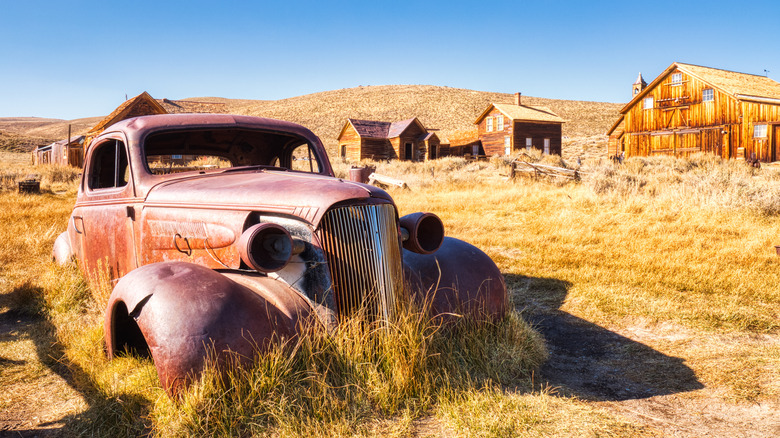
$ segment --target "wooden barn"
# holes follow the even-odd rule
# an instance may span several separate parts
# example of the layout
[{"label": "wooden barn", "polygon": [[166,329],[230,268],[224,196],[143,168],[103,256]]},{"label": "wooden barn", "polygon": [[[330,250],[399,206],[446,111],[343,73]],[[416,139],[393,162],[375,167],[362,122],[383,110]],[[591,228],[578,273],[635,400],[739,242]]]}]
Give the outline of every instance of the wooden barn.
[{"label": "wooden barn", "polygon": [[139,94],[139,95],[125,101],[110,114],[91,129],[85,136],[84,148],[88,150],[90,142],[108,127],[117,122],[130,118],[144,115],[167,114],[166,109],[146,92]]},{"label": "wooden barn", "polygon": [[608,155],[643,156],[665,154],[683,157],[698,152],[712,153],[723,158],[754,159],[767,162],[780,160],[780,83],[767,77],[675,62],[648,85],[639,77],[633,86],[634,97],[621,111],[621,115],[609,131]]},{"label": "wooden barn", "polygon": [[435,132],[429,132],[415,116],[414,118],[395,122],[388,122],[352,119],[348,119],[340,132],[338,139],[340,157],[353,161],[359,161],[364,159],[385,160],[394,159],[420,161],[438,158],[440,154],[439,148],[441,143],[438,136]]},{"label": "wooden barn", "polygon": [[32,153],[32,160],[34,165],[45,164],[55,164],[70,165],[76,167],[82,167],[84,159],[84,150],[83,146],[85,138],[84,136],[78,136],[70,139],[66,139],[55,142],[45,146],[38,146]]},{"label": "wooden barn", "polygon": [[516,92],[514,104],[493,103],[481,113],[475,122],[478,128],[478,135],[484,154],[488,156],[499,155],[510,155],[514,152],[534,148],[542,150],[546,154],[561,154],[562,140],[562,129],[563,119],[546,107],[523,105],[521,101],[521,94]]}]

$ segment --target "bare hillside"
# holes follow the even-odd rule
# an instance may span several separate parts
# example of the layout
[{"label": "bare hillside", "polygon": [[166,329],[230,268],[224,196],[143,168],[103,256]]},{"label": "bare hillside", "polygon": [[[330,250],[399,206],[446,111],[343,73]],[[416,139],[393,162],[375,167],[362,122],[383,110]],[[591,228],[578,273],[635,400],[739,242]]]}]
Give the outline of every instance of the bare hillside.
[{"label": "bare hillside", "polygon": [[[183,100],[225,104],[224,112],[282,119],[302,124],[316,133],[331,151],[335,149],[337,137],[347,118],[369,119],[395,121],[417,116],[428,129],[439,129],[441,136],[446,137],[453,132],[473,130],[475,118],[491,103],[512,103],[514,98],[512,94],[486,92],[427,85],[388,85],[359,87],[317,93],[273,101],[202,97]],[[566,120],[563,128],[564,142],[564,156],[604,153],[606,141],[605,132],[616,119],[622,104],[595,102],[560,100],[523,96],[523,104],[547,106]],[[69,121],[52,119],[18,118],[0,118],[0,129],[31,137],[60,139],[66,137],[68,124],[72,124],[73,135],[82,134],[99,121],[100,117]]]}]

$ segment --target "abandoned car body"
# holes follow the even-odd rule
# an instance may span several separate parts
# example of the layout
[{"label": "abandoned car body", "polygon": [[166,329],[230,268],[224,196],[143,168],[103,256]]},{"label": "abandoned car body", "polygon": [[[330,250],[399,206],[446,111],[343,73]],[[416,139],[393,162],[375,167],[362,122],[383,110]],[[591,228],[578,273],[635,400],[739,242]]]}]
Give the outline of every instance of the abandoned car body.
[{"label": "abandoned car body", "polygon": [[164,388],[173,395],[202,370],[209,348],[219,353],[229,350],[249,359],[273,339],[289,339],[297,334],[300,319],[313,316],[330,329],[361,306],[375,319],[390,318],[399,300],[427,299],[434,314],[465,313],[501,318],[506,309],[506,287],[500,271],[486,254],[466,242],[444,237],[441,220],[429,213],[417,213],[399,218],[394,202],[387,192],[372,186],[335,178],[321,141],[305,127],[286,122],[245,116],[183,114],[146,116],[126,120],[113,125],[93,141],[87,153],[79,194],[66,231],[56,239],[54,257],[60,264],[75,259],[90,280],[102,272],[117,281],[109,298],[105,316],[105,342],[109,357],[126,351],[151,355]]}]

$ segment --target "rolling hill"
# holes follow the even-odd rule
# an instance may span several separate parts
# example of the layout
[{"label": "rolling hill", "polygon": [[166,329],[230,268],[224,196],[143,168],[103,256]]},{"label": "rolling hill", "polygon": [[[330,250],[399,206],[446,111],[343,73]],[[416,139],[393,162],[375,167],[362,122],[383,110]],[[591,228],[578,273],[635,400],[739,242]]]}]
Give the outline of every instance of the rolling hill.
[{"label": "rolling hill", "polygon": [[[223,112],[281,119],[299,123],[313,130],[331,151],[335,150],[338,135],[347,118],[395,121],[417,116],[428,129],[440,129],[440,138],[474,130],[473,120],[491,103],[511,103],[514,95],[437,86],[419,85],[388,85],[384,86],[366,86],[322,92],[273,101],[203,97],[182,99],[191,102],[218,103]],[[563,126],[564,146],[564,157],[604,155],[606,142],[605,132],[616,119],[622,104],[613,103],[561,100],[523,96],[523,104],[547,106],[567,121]],[[31,149],[37,144],[43,144],[67,137],[68,123],[72,125],[72,135],[82,134],[99,121],[102,117],[68,120],[33,118],[0,118],[0,148]],[[203,105],[213,109],[214,105]]]}]

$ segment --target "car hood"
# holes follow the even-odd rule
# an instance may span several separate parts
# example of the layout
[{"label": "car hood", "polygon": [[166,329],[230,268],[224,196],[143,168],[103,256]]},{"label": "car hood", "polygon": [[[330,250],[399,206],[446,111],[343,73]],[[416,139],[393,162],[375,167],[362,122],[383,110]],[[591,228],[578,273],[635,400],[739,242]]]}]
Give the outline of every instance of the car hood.
[{"label": "car hood", "polygon": [[295,172],[266,170],[238,172],[214,173],[179,178],[158,184],[149,191],[146,198],[146,207],[199,208],[258,211],[294,215],[316,225],[330,206],[349,200],[368,203],[375,202],[393,203],[392,199],[386,192],[373,186],[321,175]]}]

